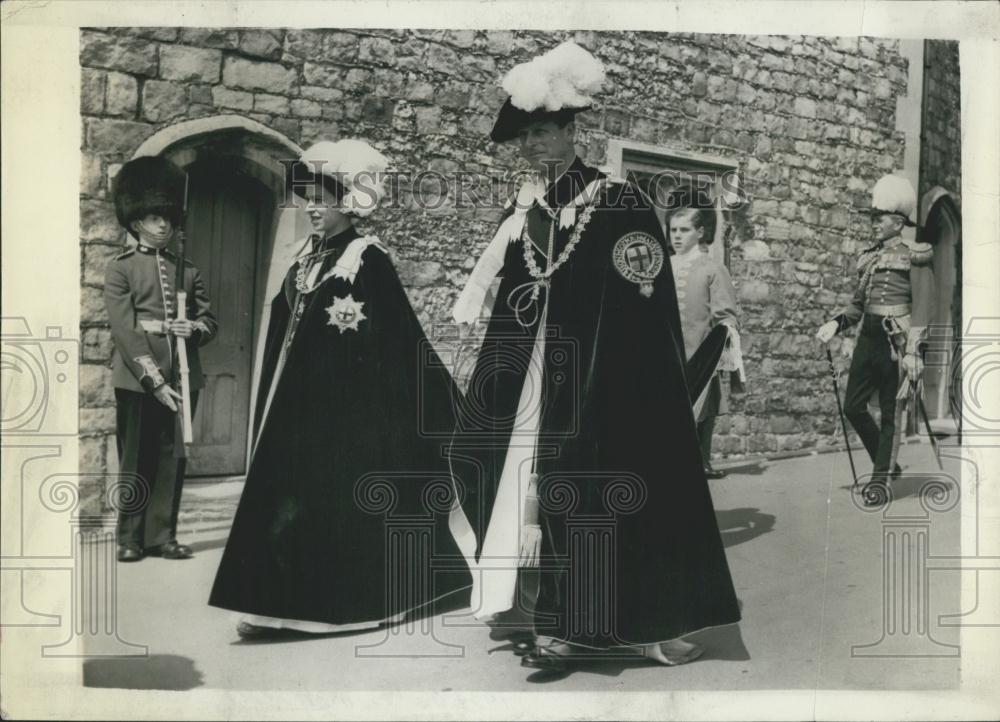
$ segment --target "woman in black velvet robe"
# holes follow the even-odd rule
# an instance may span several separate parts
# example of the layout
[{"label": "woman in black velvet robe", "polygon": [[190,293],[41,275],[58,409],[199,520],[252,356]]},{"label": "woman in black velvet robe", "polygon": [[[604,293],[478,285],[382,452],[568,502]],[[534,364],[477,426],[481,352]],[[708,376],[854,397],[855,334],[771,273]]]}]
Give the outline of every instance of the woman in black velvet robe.
[{"label": "woman in black velvet robe", "polygon": [[323,181],[322,199],[312,198],[307,208],[317,231],[290,270],[272,305],[255,417],[255,440],[246,484],[210,597],[210,604],[246,614],[238,629],[243,637],[262,636],[264,630],[278,628],[312,632],[350,631],[397,620],[413,610],[467,605],[471,575],[448,529],[455,495],[442,449],[442,433],[452,428],[458,390],[426,338],[383,245],[371,236],[361,238],[342,209],[345,189],[325,175]]}]

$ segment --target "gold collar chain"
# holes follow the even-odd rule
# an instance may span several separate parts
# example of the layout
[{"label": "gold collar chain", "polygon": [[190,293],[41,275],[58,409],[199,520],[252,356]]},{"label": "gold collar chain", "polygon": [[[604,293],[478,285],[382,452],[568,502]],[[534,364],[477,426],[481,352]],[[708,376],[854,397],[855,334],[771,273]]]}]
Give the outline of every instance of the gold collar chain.
[{"label": "gold collar chain", "polygon": [[296,271],[296,277],[295,284],[298,292],[305,293],[311,290],[307,283],[307,278],[315,262],[335,251],[337,249],[328,249],[311,253],[297,259],[298,267]]},{"label": "gold collar chain", "polygon": [[587,205],[582,212],[574,227],[566,246],[556,260],[552,263],[552,256],[554,252],[555,220],[550,223],[548,258],[547,266],[544,271],[539,267],[534,257],[533,245],[528,233],[528,224],[525,223],[522,233],[523,250],[528,272],[534,280],[531,296],[532,300],[537,300],[541,287],[548,287],[553,274],[566,263],[580,240],[582,233],[587,225],[594,210],[594,205]]}]

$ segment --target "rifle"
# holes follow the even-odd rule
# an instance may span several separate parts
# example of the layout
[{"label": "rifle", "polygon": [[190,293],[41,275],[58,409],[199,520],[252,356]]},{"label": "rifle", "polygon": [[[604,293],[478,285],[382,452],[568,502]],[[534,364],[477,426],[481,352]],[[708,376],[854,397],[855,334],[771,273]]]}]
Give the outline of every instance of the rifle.
[{"label": "rifle", "polygon": [[[185,338],[176,336],[176,347],[178,359],[174,367],[174,380],[175,384],[179,382],[182,399],[179,418],[181,425],[182,438],[185,446],[193,443],[193,435],[191,410],[190,375]],[[186,320],[187,302],[187,296],[184,284],[184,256],[185,234],[183,225],[186,215],[188,196],[188,174],[185,172],[185,183],[181,222],[177,232],[177,249],[176,280],[175,284],[177,304],[177,320]]]}]

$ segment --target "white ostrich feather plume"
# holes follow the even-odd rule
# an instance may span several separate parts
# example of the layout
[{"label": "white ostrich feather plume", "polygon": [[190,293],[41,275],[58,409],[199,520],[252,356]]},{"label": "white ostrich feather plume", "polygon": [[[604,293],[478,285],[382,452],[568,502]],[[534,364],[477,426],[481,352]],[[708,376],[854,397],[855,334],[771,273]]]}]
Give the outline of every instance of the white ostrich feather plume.
[{"label": "white ostrich feather plume", "polygon": [[900,213],[909,218],[912,214],[916,205],[916,194],[911,184],[906,178],[891,174],[882,177],[873,188],[871,204],[872,208],[890,212]]},{"label": "white ostrich feather plume", "polygon": [[567,41],[528,62],[513,67],[503,78],[502,87],[510,95],[512,104],[519,109],[529,112],[543,108],[549,111],[584,107],[591,104],[593,95],[599,92],[605,79],[605,70],[603,64],[589,52],[572,41]]},{"label": "white ostrich feather plume", "polygon": [[342,203],[344,212],[366,217],[374,210],[385,195],[384,175],[388,165],[388,159],[368,143],[358,139],[343,139],[335,142],[321,140],[303,152],[300,160],[308,165],[313,172],[332,177],[345,186],[347,193]]}]

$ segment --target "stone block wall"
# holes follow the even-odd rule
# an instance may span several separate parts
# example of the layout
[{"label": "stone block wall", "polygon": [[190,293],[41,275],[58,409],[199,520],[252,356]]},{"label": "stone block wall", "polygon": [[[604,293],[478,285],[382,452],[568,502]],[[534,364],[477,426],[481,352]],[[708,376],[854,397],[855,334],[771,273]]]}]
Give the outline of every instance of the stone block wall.
[{"label": "stone block wall", "polygon": [[922,128],[923,141],[920,195],[935,186],[940,186],[960,197],[961,191],[961,151],[959,46],[957,41],[929,40],[925,42],[924,72],[925,80]]},{"label": "stone block wall", "polygon": [[[723,155],[738,163],[751,203],[742,216],[730,249],[731,267],[740,296],[750,392],[719,420],[715,450],[727,457],[800,449],[835,440],[838,429],[824,357],[810,336],[850,296],[855,252],[867,239],[868,224],[853,210],[867,205],[870,187],[881,174],[902,166],[903,136],[895,130],[896,98],[906,90],[907,67],[893,39],[598,32],[96,28],[81,32],[83,167],[81,183],[82,304],[81,463],[93,471],[113,466],[113,395],[106,366],[112,349],[100,292],[104,266],[122,240],[109,199],[109,179],[147,137],[166,126],[187,119],[233,112],[257,120],[304,146],[322,138],[365,137],[390,157],[396,169],[416,175],[422,171],[497,173],[516,165],[515,149],[493,145],[486,138],[504,96],[498,82],[507,69],[571,37],[605,62],[609,81],[595,108],[578,119],[578,147],[587,161],[603,165],[609,138],[626,138],[679,151]],[[416,209],[411,194],[435,194],[436,182],[401,186],[400,200],[371,221],[390,248],[418,315],[430,333],[442,321],[493,230],[499,209],[465,207],[448,194],[435,209]],[[504,195],[494,182],[488,195]]]}]

